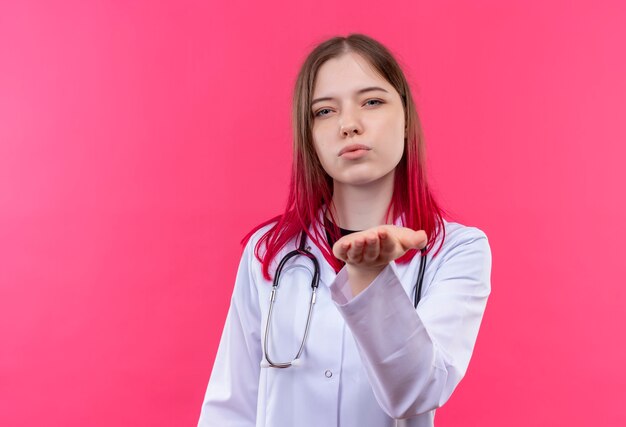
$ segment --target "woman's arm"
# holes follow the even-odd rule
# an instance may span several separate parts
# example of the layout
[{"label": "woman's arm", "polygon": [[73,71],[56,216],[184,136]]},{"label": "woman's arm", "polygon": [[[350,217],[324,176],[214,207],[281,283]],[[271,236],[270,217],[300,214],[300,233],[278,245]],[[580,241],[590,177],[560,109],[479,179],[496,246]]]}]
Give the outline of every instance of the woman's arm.
[{"label": "woman's arm", "polygon": [[430,287],[416,310],[397,276],[394,263],[389,264],[369,286],[352,299],[346,298],[350,293],[346,267],[341,270],[331,287],[333,299],[355,338],[360,355],[375,395],[382,408],[393,418],[408,418],[442,406],[447,400],[466,372],[490,291],[491,253],[486,235],[478,228],[466,227],[455,236],[440,254],[441,260]]},{"label": "woman's arm", "polygon": [[223,426],[250,427],[256,425],[256,411],[261,357],[260,324],[260,313],[256,288],[251,273],[251,262],[254,256],[252,238],[246,246],[239,265],[230,306],[210,379],[202,406],[198,427],[219,427]]}]

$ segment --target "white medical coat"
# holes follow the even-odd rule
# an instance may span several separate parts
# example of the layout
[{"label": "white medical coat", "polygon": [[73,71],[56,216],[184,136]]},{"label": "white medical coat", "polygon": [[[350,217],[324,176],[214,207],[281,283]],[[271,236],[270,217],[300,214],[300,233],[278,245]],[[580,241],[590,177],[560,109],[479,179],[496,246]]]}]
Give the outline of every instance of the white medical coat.
[{"label": "white medical coat", "polygon": [[[272,283],[263,278],[260,263],[254,255],[254,245],[271,224],[254,233],[244,250],[237,274],[230,307],[200,414],[198,427],[332,427],[433,426],[435,410],[445,403],[467,370],[490,291],[491,253],[487,237],[480,229],[445,221],[446,233],[444,244],[436,258],[429,254],[423,281],[422,298],[416,310],[412,298],[419,270],[420,256],[418,252],[409,264],[390,263],[363,292],[352,298],[345,267],[337,274],[324,258],[319,248],[307,240],[320,265],[320,284],[301,365],[284,369],[260,367],[264,359],[263,346]],[[269,356],[273,361],[286,362],[293,360],[302,339],[311,292],[311,262],[298,256],[295,261],[286,265],[279,286],[272,317]],[[298,246],[295,238],[273,262],[274,268],[285,254]],[[290,268],[296,264],[305,268]]]}]

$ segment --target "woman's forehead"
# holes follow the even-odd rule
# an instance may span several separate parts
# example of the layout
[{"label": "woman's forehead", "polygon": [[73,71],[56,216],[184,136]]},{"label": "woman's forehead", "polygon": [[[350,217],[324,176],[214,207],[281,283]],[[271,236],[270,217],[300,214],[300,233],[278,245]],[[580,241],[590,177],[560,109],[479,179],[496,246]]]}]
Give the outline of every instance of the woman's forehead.
[{"label": "woman's forehead", "polygon": [[350,95],[366,87],[381,87],[389,91],[392,86],[375,69],[364,57],[352,52],[327,60],[319,69],[315,81],[313,92],[313,98],[332,98],[346,94]]}]

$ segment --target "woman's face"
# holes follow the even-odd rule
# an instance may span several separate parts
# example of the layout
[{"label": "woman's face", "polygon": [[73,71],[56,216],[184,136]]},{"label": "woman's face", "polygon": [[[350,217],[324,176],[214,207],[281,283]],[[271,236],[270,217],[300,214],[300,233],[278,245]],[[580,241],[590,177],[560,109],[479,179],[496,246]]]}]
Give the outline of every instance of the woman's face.
[{"label": "woman's face", "polygon": [[324,169],[333,179],[335,183],[351,185],[365,185],[385,177],[391,177],[403,154],[405,133],[404,111],[400,95],[384,78],[380,76],[364,58],[354,53],[349,53],[329,60],[319,68],[314,88],[311,109],[313,116],[313,126],[312,131],[314,147]]}]

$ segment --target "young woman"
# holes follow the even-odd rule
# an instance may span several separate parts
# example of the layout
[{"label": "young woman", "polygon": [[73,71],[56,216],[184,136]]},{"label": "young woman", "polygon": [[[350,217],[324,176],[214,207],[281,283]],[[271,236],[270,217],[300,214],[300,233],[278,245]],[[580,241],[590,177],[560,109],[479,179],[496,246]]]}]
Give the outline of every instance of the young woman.
[{"label": "young woman", "polygon": [[345,37],[336,37],[319,44],[306,59],[297,78],[293,102],[294,154],[290,192],[284,213],[258,226],[247,237],[226,322],[200,416],[199,426],[340,427],[433,426],[435,410],[446,402],[466,372],[490,291],[491,253],[486,235],[481,230],[445,220],[428,187],[420,123],[409,87],[399,65],[385,47],[367,36],[356,34]]}]

